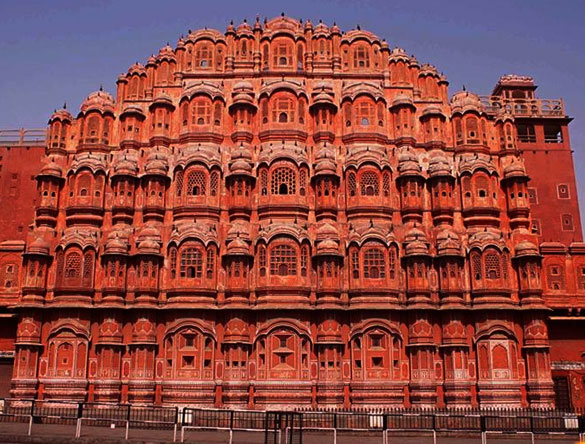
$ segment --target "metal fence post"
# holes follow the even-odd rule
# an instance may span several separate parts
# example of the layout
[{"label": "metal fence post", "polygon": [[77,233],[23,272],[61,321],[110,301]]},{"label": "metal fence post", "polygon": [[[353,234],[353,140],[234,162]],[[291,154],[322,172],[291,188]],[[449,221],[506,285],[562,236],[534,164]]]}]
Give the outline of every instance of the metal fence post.
[{"label": "metal fence post", "polygon": [[128,440],[129,432],[129,427],[131,415],[131,405],[128,405],[127,408],[126,428],[125,435],[125,439]]},{"label": "metal fence post", "polygon": [[77,415],[75,438],[80,438],[81,434],[81,430],[83,411],[83,403],[79,401],[77,408]]},{"label": "metal fence post", "polygon": [[174,429],[173,434],[173,442],[177,441],[176,440],[177,430],[179,418],[179,412],[178,407],[175,407]]},{"label": "metal fence post", "polygon": [[30,415],[28,432],[28,436],[31,436],[32,432],[33,419],[34,417],[35,399],[31,400],[31,408]]}]

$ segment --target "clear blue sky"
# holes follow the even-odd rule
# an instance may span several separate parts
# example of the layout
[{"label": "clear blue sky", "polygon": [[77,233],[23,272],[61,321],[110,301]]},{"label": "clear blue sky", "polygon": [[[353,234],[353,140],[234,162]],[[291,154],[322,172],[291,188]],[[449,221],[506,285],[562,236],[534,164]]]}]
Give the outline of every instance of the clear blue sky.
[{"label": "clear blue sky", "polygon": [[510,73],[532,75],[540,86],[538,93],[541,98],[564,98],[570,115],[576,118],[570,127],[580,190],[582,214],[585,212],[585,0],[454,0],[288,1],[109,0],[86,0],[38,1],[0,0],[0,128],[43,127],[54,108],[59,108],[65,100],[74,114],[83,98],[103,84],[105,90],[115,93],[115,79],[135,61],[146,62],[146,58],[168,42],[174,45],[181,34],[207,26],[223,31],[232,18],[237,26],[242,20],[278,16],[282,11],[294,18],[311,19],[315,24],[320,19],[330,26],[335,20],[342,30],[352,29],[358,24],[388,41],[391,47],[400,46],[423,62],[433,63],[448,76],[451,94],[465,85],[468,90],[483,94],[489,94],[500,75]]}]

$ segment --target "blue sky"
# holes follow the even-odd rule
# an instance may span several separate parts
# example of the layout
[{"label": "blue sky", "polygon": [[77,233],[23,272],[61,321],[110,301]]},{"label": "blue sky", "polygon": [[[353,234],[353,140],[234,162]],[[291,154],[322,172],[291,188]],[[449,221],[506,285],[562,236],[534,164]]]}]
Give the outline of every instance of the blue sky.
[{"label": "blue sky", "polygon": [[181,34],[207,26],[223,31],[232,18],[237,26],[242,20],[278,16],[282,11],[294,18],[310,19],[316,24],[320,18],[330,26],[335,20],[342,30],[354,29],[357,24],[387,40],[391,47],[400,46],[423,62],[432,63],[448,77],[451,95],[463,85],[473,92],[488,94],[501,74],[512,73],[532,75],[539,86],[538,95],[543,98],[564,98],[570,115],[576,119],[570,126],[582,204],[582,214],[585,214],[585,57],[585,0],[477,0],[439,2],[435,0],[278,1],[116,0],[76,0],[48,1],[0,0],[0,128],[43,127],[53,109],[61,107],[65,100],[73,112],[77,111],[83,98],[103,84],[105,90],[115,93],[115,78],[136,61],[145,62],[148,56],[169,42],[174,45]]}]

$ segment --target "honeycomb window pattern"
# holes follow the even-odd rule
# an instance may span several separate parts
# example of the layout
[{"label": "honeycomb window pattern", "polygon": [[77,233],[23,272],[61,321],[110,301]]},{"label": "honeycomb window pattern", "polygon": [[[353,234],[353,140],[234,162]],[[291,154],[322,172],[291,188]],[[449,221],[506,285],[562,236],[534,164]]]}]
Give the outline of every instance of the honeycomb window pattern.
[{"label": "honeycomb window pattern", "polygon": [[292,195],[296,194],[296,177],[295,172],[290,168],[284,167],[280,167],[275,169],[272,173],[271,180],[271,193],[274,195]]}]

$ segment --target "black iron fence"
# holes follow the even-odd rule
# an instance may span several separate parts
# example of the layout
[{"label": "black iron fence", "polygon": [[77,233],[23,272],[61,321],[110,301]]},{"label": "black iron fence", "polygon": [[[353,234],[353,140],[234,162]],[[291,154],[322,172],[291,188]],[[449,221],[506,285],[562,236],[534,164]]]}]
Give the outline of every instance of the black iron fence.
[{"label": "black iron fence", "polygon": [[287,411],[272,411],[200,408],[168,406],[150,406],[69,401],[0,399],[0,422],[17,422],[28,424],[28,435],[33,434],[38,424],[74,424],[76,438],[81,436],[82,426],[117,427],[123,430],[127,439],[131,429],[153,429],[171,432],[173,440],[177,440],[179,430],[181,442],[188,434],[203,430],[221,430],[229,433],[231,442],[234,430],[263,433],[265,442],[280,442],[281,437],[286,437],[287,443],[302,442],[302,431],[320,431],[325,434],[332,433],[335,443],[338,434],[347,431],[358,431],[382,436],[382,442],[388,442],[388,434],[401,432],[428,433],[436,437],[437,433],[461,433],[481,435],[484,442],[486,435],[494,433],[525,433],[533,435],[550,433],[585,436],[585,411],[575,410],[565,411],[561,410],[497,408],[417,409],[413,408],[340,410],[302,409]]}]

